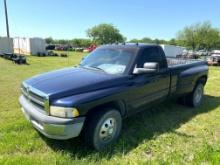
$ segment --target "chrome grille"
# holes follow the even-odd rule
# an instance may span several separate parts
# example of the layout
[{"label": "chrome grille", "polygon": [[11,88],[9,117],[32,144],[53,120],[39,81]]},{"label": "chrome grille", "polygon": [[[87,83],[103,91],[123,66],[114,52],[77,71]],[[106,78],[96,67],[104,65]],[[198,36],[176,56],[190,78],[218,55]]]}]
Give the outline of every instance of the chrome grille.
[{"label": "chrome grille", "polygon": [[34,105],[41,109],[41,110],[46,111],[47,111],[48,107],[49,100],[47,96],[48,95],[46,95],[39,91],[29,86],[22,84],[21,89],[22,95]]},{"label": "chrome grille", "polygon": [[39,96],[31,91],[29,91],[29,96],[30,100],[31,100],[42,106],[44,106],[45,98],[44,98],[40,96]]}]

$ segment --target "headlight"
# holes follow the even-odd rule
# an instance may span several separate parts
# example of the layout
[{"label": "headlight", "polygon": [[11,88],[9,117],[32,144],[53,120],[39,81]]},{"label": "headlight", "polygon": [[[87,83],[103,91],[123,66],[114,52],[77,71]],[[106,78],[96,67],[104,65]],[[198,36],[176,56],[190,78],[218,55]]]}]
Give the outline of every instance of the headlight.
[{"label": "headlight", "polygon": [[53,116],[65,118],[70,118],[79,116],[79,111],[75,108],[59,107],[54,106],[50,106],[50,115]]}]

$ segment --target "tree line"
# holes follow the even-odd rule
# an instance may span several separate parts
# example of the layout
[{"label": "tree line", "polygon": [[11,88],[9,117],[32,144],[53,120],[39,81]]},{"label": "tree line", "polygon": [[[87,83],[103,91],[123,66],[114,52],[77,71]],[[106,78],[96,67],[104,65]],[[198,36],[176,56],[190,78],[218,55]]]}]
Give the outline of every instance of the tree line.
[{"label": "tree line", "polygon": [[51,37],[47,38],[45,40],[47,44],[58,44],[65,45],[69,45],[77,47],[87,47],[91,45],[93,43],[91,39],[75,38],[77,39],[67,40],[63,39],[57,40],[59,39],[54,39]]},{"label": "tree line", "polygon": [[216,49],[220,49],[220,30],[216,28],[214,28],[210,22],[208,21],[207,21],[202,23],[198,23],[188,26],[185,27],[177,33],[176,38],[170,39],[171,40],[157,39],[152,39],[148,37],[145,37],[141,39],[133,39],[129,41],[121,34],[118,28],[111,24],[107,24],[105,23],[95,26],[87,30],[86,32],[89,39],[85,39],[81,38],[79,39],[65,40],[64,39],[60,40],[56,40],[50,37],[46,39],[46,43],[49,44],[65,44],[72,45],[78,47],[87,47],[94,43],[98,45],[105,44],[113,43],[122,42],[146,43],[163,44],[176,45],[185,47],[189,49],[195,50],[199,50],[203,49],[208,50]]}]

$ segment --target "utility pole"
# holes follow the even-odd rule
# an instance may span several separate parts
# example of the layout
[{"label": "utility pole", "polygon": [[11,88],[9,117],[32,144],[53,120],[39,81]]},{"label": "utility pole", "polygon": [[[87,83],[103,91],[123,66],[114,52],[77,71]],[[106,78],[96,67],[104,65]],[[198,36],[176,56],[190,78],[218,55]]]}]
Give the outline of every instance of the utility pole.
[{"label": "utility pole", "polygon": [[9,27],[8,19],[7,6],[6,0],[4,0],[5,14],[6,22],[7,36],[9,38],[10,38]]}]

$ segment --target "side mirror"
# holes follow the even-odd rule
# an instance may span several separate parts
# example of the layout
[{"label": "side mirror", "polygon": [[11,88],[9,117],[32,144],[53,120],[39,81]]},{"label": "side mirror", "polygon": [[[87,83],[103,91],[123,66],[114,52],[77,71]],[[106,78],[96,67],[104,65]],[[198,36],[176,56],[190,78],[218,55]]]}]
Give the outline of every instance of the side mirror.
[{"label": "side mirror", "polygon": [[135,68],[133,72],[133,74],[140,74],[153,73],[157,73],[159,71],[159,67],[158,63],[152,62],[146,62],[148,63],[144,63],[144,67],[142,68]]}]

